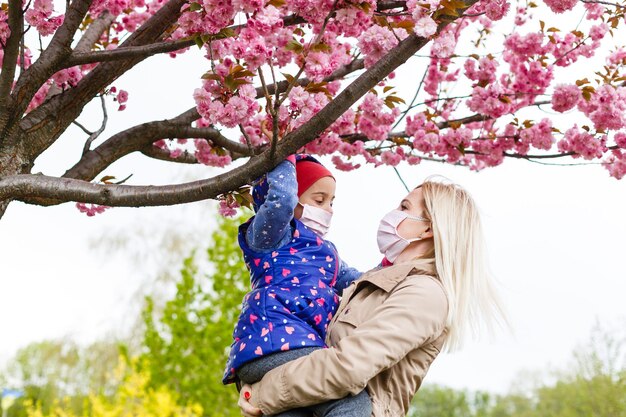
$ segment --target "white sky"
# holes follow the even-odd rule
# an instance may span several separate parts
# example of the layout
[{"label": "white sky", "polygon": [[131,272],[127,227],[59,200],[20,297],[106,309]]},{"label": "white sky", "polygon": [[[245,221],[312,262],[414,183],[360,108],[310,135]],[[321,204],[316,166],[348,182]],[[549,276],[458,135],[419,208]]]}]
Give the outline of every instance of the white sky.
[{"label": "white sky", "polygon": [[[469,189],[482,209],[492,269],[499,280],[514,332],[470,345],[460,353],[438,357],[427,380],[459,388],[505,390],[511,383],[519,383],[519,370],[537,370],[566,366],[576,345],[585,343],[595,320],[611,324],[626,318],[624,265],[626,226],[626,182],[612,179],[601,166],[555,167],[512,160],[502,166],[475,173],[462,168],[427,162],[415,167],[403,165],[398,168],[409,186],[414,186],[430,174],[443,174]],[[213,217],[205,202],[176,207],[129,209],[120,207],[90,219],[76,211],[71,203],[49,209],[12,203],[0,224],[0,362],[9,358],[20,346],[46,338],[68,336],[86,342],[126,327],[134,318],[136,311],[129,313],[127,308],[146,275],[154,276],[161,240],[171,224],[191,237],[189,242],[207,245]],[[348,173],[337,172],[338,190],[330,239],[336,243],[344,260],[356,267],[367,270],[380,260],[375,239],[378,220],[406,194],[391,167],[367,168]],[[193,105],[191,95],[207,65],[196,52],[172,59],[160,57],[149,60],[114,84],[131,92],[127,111],[117,113],[110,103],[110,124],[102,138],[143,121],[172,117]],[[183,175],[189,178],[209,177],[217,171],[204,167],[172,167],[161,161],[147,161],[143,156],[130,156],[104,172],[122,178],[133,172],[132,184],[160,184]],[[74,127],[39,160],[34,170],[57,176],[77,160],[86,135]],[[108,233],[130,233],[139,229],[150,235],[141,243],[147,247],[110,255],[93,248],[93,241]],[[94,130],[100,124],[99,103],[92,103],[79,120]],[[176,76],[184,68],[186,76]]]}]

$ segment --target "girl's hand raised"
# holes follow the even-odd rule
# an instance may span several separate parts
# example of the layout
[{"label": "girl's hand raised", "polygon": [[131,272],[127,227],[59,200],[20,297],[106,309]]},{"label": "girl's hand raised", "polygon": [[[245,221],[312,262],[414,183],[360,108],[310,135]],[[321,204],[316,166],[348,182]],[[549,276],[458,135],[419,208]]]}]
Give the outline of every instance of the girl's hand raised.
[{"label": "girl's hand raised", "polygon": [[253,405],[251,395],[252,391],[252,387],[248,384],[244,384],[241,389],[238,404],[240,408],[241,412],[244,417],[258,417],[262,415],[262,411],[258,408]]}]

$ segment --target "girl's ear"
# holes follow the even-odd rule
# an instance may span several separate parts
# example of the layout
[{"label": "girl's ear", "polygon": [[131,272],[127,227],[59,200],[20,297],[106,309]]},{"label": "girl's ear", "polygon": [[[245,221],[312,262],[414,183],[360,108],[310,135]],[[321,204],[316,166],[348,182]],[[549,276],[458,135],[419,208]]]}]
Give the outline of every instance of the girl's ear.
[{"label": "girl's ear", "polygon": [[421,239],[431,238],[433,237],[433,233],[432,228],[428,227],[420,236],[423,238]]}]

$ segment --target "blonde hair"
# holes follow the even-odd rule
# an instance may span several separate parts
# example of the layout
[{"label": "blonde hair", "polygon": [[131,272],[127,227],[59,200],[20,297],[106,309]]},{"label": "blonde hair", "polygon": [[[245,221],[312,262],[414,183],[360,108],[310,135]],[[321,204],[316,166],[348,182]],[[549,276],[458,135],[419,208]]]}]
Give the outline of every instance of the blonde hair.
[{"label": "blonde hair", "polygon": [[474,337],[484,330],[493,331],[494,325],[500,323],[506,324],[507,320],[489,272],[479,212],[469,193],[458,185],[430,177],[420,186],[423,193],[426,211],[425,215],[432,223],[435,265],[437,273],[448,296],[448,314],[447,321],[448,337],[445,348],[449,351],[454,351],[461,347],[469,332]]}]

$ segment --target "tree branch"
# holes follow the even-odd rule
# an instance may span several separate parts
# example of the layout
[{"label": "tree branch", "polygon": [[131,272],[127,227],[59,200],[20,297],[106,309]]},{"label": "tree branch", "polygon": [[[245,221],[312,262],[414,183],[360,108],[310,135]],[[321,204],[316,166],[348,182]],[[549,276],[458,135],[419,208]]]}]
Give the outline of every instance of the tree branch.
[{"label": "tree branch", "polygon": [[[83,155],[89,151],[92,142],[99,137],[101,133],[105,130],[108,119],[107,111],[106,107],[106,103],[103,95],[100,95],[101,103],[103,114],[103,121],[100,128],[96,131],[90,134],[83,148]],[[81,124],[78,126],[82,128]],[[76,124],[78,122],[73,122]]]},{"label": "tree branch", "polygon": [[10,94],[15,75],[21,40],[23,35],[23,12],[21,8],[22,4],[21,0],[9,0],[8,21],[10,34],[4,49],[2,68],[0,72],[0,129],[8,120],[8,116],[7,111],[12,105]]},{"label": "tree branch", "polygon": [[150,145],[139,151],[143,154],[149,157],[169,162],[181,163],[186,164],[198,164],[199,162],[195,156],[187,151],[184,151],[183,153],[176,157],[171,156],[170,151],[162,149],[155,146]]},{"label": "tree branch", "polygon": [[130,58],[140,58],[144,59],[153,55],[161,53],[167,53],[177,51],[195,45],[195,39],[182,39],[174,41],[167,41],[146,45],[139,46],[121,47],[112,50],[108,50],[92,52],[74,52],[63,64],[63,68],[68,68],[73,66],[94,63],[112,61]]},{"label": "tree branch", "polygon": [[[245,185],[274,167],[289,154],[293,153],[311,141],[327,128],[356,101],[426,44],[430,41],[411,34],[342,91],[338,96],[298,129],[285,136],[277,145],[273,156],[268,149],[256,157],[251,159],[244,165],[210,179],[176,185],[162,186],[143,186],[99,185],[73,179],[31,175],[17,175],[0,179],[0,200],[8,198],[46,197],[69,201],[75,201],[113,206],[146,206],[178,204],[212,198]],[[459,12],[459,15],[477,0],[469,0]],[[439,25],[438,31],[444,28],[452,19],[448,19]]]},{"label": "tree branch", "polygon": [[[140,57],[131,59],[121,60],[112,63],[102,63],[84,77],[77,86],[53,98],[28,114],[20,123],[20,127],[29,134],[29,139],[31,143],[30,157],[35,158],[55,141],[81,112],[84,106],[113,81],[142,60]],[[163,34],[178,18],[180,14],[180,9],[186,0],[169,0],[119,47],[136,46],[149,44],[160,38]],[[47,130],[45,135],[36,132],[42,129]]]},{"label": "tree branch", "polygon": [[229,140],[214,128],[194,128],[187,125],[175,124],[168,120],[160,121],[144,123],[121,132],[111,137],[95,149],[87,152],[83,155],[80,161],[66,172],[62,177],[91,181],[101,172],[115,161],[133,152],[145,150],[147,146],[151,146],[156,140],[172,138],[203,138],[211,141],[214,146],[222,147],[234,154],[250,156],[247,145]]},{"label": "tree branch", "polygon": [[7,123],[0,126],[4,134],[8,130],[18,126],[17,122],[21,117],[39,88],[58,70],[58,66],[71,52],[71,44],[74,35],[87,12],[93,0],[74,0],[66,12],[63,23],[54,34],[48,46],[31,66],[20,74],[11,96],[14,104],[9,112]]},{"label": "tree branch", "polygon": [[[108,11],[103,11],[89,26],[77,44],[72,55],[79,53],[86,53],[90,51],[93,45],[97,42],[104,31],[115,21],[116,17]],[[71,57],[67,59],[71,59]]]}]

